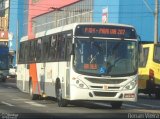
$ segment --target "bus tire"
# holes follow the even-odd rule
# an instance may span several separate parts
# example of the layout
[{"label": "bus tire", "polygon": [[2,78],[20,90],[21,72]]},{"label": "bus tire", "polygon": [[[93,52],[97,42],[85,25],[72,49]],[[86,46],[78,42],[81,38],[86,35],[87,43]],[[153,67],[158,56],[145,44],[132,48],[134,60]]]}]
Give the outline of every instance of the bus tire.
[{"label": "bus tire", "polygon": [[39,99],[39,95],[35,94],[33,94],[33,92],[32,81],[30,81],[29,84],[29,92],[31,100],[35,100]]},{"label": "bus tire", "polygon": [[120,109],[122,105],[122,102],[120,101],[115,101],[111,102],[111,105],[113,109]]},{"label": "bus tire", "polygon": [[65,99],[63,99],[62,94],[62,92],[60,80],[57,80],[56,83],[56,88],[55,86],[56,90],[56,94],[57,102],[59,107],[66,107],[68,105],[68,101]]},{"label": "bus tire", "polygon": [[155,88],[155,84],[153,80],[148,79],[146,82],[146,89],[149,96],[150,97],[152,97],[153,92],[154,94]]},{"label": "bus tire", "polygon": [[2,78],[2,82],[6,82],[6,78]]},{"label": "bus tire", "polygon": [[156,99],[160,99],[160,90],[156,90],[158,91],[155,91],[155,97]]}]

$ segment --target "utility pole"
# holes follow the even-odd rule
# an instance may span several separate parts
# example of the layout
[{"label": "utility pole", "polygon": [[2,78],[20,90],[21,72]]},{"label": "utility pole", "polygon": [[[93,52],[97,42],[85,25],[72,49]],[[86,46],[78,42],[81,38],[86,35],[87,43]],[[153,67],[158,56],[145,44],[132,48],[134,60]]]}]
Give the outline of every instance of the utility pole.
[{"label": "utility pole", "polygon": [[155,44],[158,43],[158,20],[159,8],[158,9],[159,5],[158,1],[160,0],[155,0],[155,6],[154,19],[154,42]]},{"label": "utility pole", "polygon": [[18,63],[18,53],[19,55],[18,48],[18,44],[19,40],[18,42],[19,34],[19,21],[17,19],[17,27],[16,40],[16,66]]}]

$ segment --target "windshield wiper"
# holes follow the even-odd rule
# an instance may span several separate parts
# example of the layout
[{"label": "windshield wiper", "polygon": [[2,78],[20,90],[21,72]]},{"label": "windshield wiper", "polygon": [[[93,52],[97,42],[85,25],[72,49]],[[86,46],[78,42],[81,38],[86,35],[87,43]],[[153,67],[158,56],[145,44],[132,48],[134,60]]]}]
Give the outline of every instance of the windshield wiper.
[{"label": "windshield wiper", "polygon": [[123,41],[120,41],[117,43],[116,44],[113,48],[113,51],[117,50],[117,49],[119,46]]},{"label": "windshield wiper", "polygon": [[99,52],[103,52],[104,50],[99,44],[95,43],[92,44],[97,48]]},{"label": "windshield wiper", "polygon": [[98,52],[91,58],[90,63],[90,64],[94,61],[97,55],[99,55],[99,52]]},{"label": "windshield wiper", "polygon": [[97,50],[98,48],[98,52],[91,58],[90,64],[91,63],[95,60],[96,56],[103,52],[104,50],[97,42],[93,42],[93,44],[96,48]]},{"label": "windshield wiper", "polygon": [[109,74],[112,70],[113,66],[114,68],[116,63],[117,62],[122,58],[119,58],[115,60],[113,64],[111,64],[109,63],[110,66],[108,67],[107,74]]}]

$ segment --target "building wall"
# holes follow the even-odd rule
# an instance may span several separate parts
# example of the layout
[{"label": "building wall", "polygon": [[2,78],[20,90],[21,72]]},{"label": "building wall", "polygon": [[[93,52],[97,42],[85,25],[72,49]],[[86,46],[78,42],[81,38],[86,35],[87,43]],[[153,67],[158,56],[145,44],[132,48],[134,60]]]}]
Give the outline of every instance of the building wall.
[{"label": "building wall", "polygon": [[[108,8],[108,22],[113,23],[120,23],[132,25],[136,28],[138,35],[140,35],[142,40],[153,41],[154,37],[154,15],[149,10],[146,6],[143,0],[98,0],[94,0],[93,5],[94,5],[93,12],[93,22],[102,22],[102,11],[104,8]],[[53,0],[51,3],[50,0],[33,0],[38,2],[32,4],[32,0],[30,0],[30,5],[31,3],[29,14],[29,21],[31,21],[32,21],[33,18],[43,14],[51,11],[53,9],[49,9],[52,7],[59,8],[64,6],[75,2],[79,0],[64,0],[66,1],[61,0],[57,2],[56,0]],[[154,0],[147,0],[147,1],[154,13],[155,5]],[[33,23],[29,22],[29,25],[28,30],[29,36],[33,36],[32,25],[32,24]],[[160,16],[159,14],[159,18],[160,20]],[[159,23],[159,27],[160,29],[160,25]],[[160,31],[159,29],[159,33],[160,35]],[[160,2],[160,0],[159,0],[159,4]]]},{"label": "building wall", "polygon": [[[120,23],[132,25],[136,28],[138,34],[141,36],[142,40],[144,40],[153,41],[154,37],[154,17],[153,13],[150,12],[146,6],[143,0],[93,0],[93,15],[89,16],[91,18],[92,16],[92,19],[87,20],[89,21],[98,22],[102,22],[102,10],[106,8],[108,9],[108,13],[107,22],[112,23]],[[35,24],[46,16],[50,14],[54,11],[61,12],[56,9],[57,8],[62,8],[66,7],[65,9],[72,8],[73,3],[75,3],[82,0],[52,0],[10,0],[10,5],[9,32],[14,34],[13,35],[12,44],[11,49],[16,50],[17,28],[18,30],[18,40],[20,41],[21,37],[26,36],[30,38],[34,38],[34,33],[33,28]],[[153,0],[146,0],[153,11],[154,13],[154,7],[155,1]],[[160,21],[159,23],[159,38],[160,36]],[[71,6],[67,8],[68,5],[72,5]],[[160,13],[159,15],[159,20],[160,18]],[[159,4],[160,4],[160,0],[159,0]],[[84,5],[82,5],[82,9]],[[72,13],[69,14],[72,15]],[[54,17],[53,20],[55,20]],[[70,21],[72,21],[71,18]]]},{"label": "building wall", "polygon": [[6,44],[8,44],[8,16],[9,12],[8,14],[9,4],[9,0],[0,0],[0,42]]},{"label": "building wall", "polygon": [[15,46],[16,36],[16,30],[17,30],[15,22],[16,24],[17,22],[17,17],[18,13],[17,15],[18,10],[14,8],[17,8],[18,6],[19,5],[15,2],[18,2],[18,0],[13,1],[11,0],[10,3],[10,13],[9,17],[10,15],[9,20],[9,35],[10,33],[9,44],[10,50],[15,50]]},{"label": "building wall", "polygon": [[73,23],[78,22],[91,22],[94,20],[92,19],[93,13],[93,0],[84,0],[75,3],[71,5],[68,5],[57,10],[52,11],[48,13],[38,16],[32,19],[33,23],[32,22],[32,27],[33,31],[32,31],[34,34],[42,31],[47,31],[47,30],[62,26]]},{"label": "building wall", "polygon": [[[9,47],[10,51],[14,52],[13,55],[13,64],[16,64],[16,53],[15,55],[17,48],[17,44],[19,47],[20,38],[25,35],[27,35],[27,33],[25,32],[28,26],[28,25],[26,26],[23,24],[28,23],[28,19],[27,20],[24,16],[25,11],[26,13],[25,8],[27,7],[28,9],[28,3],[27,1],[29,0],[10,0],[10,9],[9,13],[10,11],[9,20]],[[27,15],[28,17],[28,13],[27,11]],[[25,21],[26,19],[27,21]]]},{"label": "building wall", "polygon": [[[153,0],[147,0],[147,1],[149,5],[153,11],[153,12],[150,12],[150,11],[145,4],[143,0],[135,0],[131,1],[125,0],[121,0],[120,7],[120,21],[118,22],[123,23],[129,24],[133,25],[136,29],[139,36],[140,35],[142,40],[149,41],[153,41],[154,39],[154,15],[153,13],[155,8],[155,1]],[[160,16],[159,17],[160,19]]]},{"label": "building wall", "polygon": [[[149,11],[142,0],[132,0],[134,1],[128,0],[93,0],[93,7],[94,5],[93,12],[93,22],[102,22],[102,11],[104,8],[108,8],[108,22],[113,23],[120,23],[129,24],[135,26],[138,33],[141,36],[142,40],[153,40],[153,36],[154,30],[153,26],[154,26],[154,17],[153,13],[150,13]],[[22,31],[20,28],[19,33],[20,31],[19,37],[21,37],[27,35],[31,38],[35,36],[32,30],[33,26],[36,22],[32,19],[36,19],[45,14],[49,13],[55,9],[52,8],[61,8],[67,5],[69,5],[78,1],[80,0],[59,0],[57,3],[57,0],[51,0],[53,1],[47,0],[29,0],[28,12],[24,13],[22,13],[22,9],[18,9],[18,14],[21,14],[18,19],[24,18],[24,22],[23,20],[18,21],[20,25],[21,23],[23,27]],[[154,10],[154,1],[152,0],[147,0],[151,8]],[[20,8],[21,4],[25,4],[25,2],[20,2],[17,0],[14,1],[14,3],[18,2]],[[24,1],[28,1],[28,0],[24,0]],[[15,21],[14,24],[15,26]]]},{"label": "building wall", "polygon": [[102,22],[102,11],[104,8],[108,8],[108,22],[113,23],[119,23],[119,8],[120,0],[94,0],[94,17],[93,15],[94,22]]},{"label": "building wall", "polygon": [[[154,15],[153,13],[155,8],[155,1],[153,0],[146,0],[146,1],[153,11],[153,12],[150,12],[150,11],[145,4],[143,0],[95,0],[94,3],[94,22],[102,22],[102,9],[108,7],[108,22],[113,23],[120,23],[132,25],[136,28],[138,35],[140,35],[141,39],[144,41],[153,41],[154,39]],[[159,23],[159,40],[160,38],[160,21]],[[160,13],[159,15],[159,21],[160,19]],[[159,0],[159,4],[160,4],[160,0]]]},{"label": "building wall", "polygon": [[55,0],[50,1],[52,0],[29,0],[29,11],[28,22],[29,20],[28,25],[28,35],[29,39],[32,38],[34,38],[34,34],[33,33],[32,28],[34,21],[32,21],[33,18],[43,14],[45,14],[54,10],[54,9],[51,8],[60,8],[62,7],[73,3],[78,1],[80,0],[57,0],[59,1]]}]

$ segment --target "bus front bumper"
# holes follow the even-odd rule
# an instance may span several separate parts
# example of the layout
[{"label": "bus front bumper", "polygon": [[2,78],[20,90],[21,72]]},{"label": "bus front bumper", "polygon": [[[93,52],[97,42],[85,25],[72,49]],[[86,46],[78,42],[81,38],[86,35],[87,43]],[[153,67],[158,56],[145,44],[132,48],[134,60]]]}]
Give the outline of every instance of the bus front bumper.
[{"label": "bus front bumper", "polygon": [[131,101],[136,102],[137,100],[138,86],[135,86],[135,88],[131,90],[126,90],[110,91],[97,90],[81,89],[74,86],[71,86],[71,93],[69,101],[70,100],[92,100],[99,101],[97,100],[102,101]]}]

